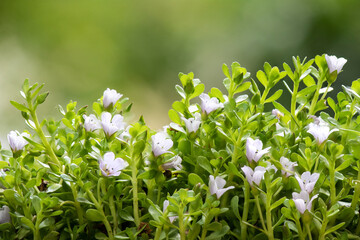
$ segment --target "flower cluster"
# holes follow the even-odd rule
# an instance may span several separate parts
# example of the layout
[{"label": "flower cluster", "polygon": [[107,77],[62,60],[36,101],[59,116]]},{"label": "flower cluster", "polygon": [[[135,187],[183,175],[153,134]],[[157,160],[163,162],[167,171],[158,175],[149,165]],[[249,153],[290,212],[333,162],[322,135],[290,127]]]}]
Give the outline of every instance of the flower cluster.
[{"label": "flower cluster", "polygon": [[[24,81],[22,89],[25,104],[11,101],[12,105],[20,110],[29,128],[26,132],[11,131],[7,136],[11,151],[0,148],[0,239],[135,239],[258,239],[355,239],[360,233],[360,220],[358,212],[360,199],[359,151],[360,145],[359,130],[360,80],[354,81],[350,88],[345,85],[335,100],[327,96],[332,84],[341,72],[347,60],[323,54],[307,61],[293,57],[293,68],[285,63],[282,70],[267,63],[250,80],[250,73],[238,63],[223,66],[225,94],[219,89],[213,88],[206,94],[204,84],[191,73],[178,75],[181,83],[175,87],[182,99],[175,101],[168,113],[171,122],[161,130],[155,131],[148,127],[143,117],[132,123],[127,116],[132,106],[116,90],[106,89],[102,97],[92,104],[92,110],[85,107],[77,109],[76,102],[70,102],[65,108],[59,107],[61,120],[38,120],[36,110],[48,94],[40,94],[41,86]],[[289,109],[282,105],[279,99],[285,89],[290,92]],[[280,80],[286,85],[284,89],[273,89]]]}]

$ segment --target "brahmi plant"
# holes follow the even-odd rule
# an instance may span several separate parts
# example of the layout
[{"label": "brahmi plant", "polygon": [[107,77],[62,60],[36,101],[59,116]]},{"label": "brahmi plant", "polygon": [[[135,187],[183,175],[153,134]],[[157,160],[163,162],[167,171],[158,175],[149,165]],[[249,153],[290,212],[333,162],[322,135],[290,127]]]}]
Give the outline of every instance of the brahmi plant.
[{"label": "brahmi plant", "polygon": [[[192,73],[179,75],[181,84],[175,86],[180,98],[172,104],[169,114],[171,123],[160,131],[152,131],[141,116],[137,122],[128,122],[131,105],[123,95],[114,90],[107,89],[101,98],[94,102],[91,109],[86,107],[77,108],[76,102],[70,102],[64,109],[59,105],[60,120],[39,119],[36,110],[45,100],[49,93],[41,93],[42,85],[30,85],[26,79],[21,92],[24,102],[10,102],[20,111],[28,128],[24,132],[12,131],[7,135],[11,151],[1,150],[0,233],[1,239],[187,239],[191,240],[206,239],[360,239],[359,195],[360,189],[360,80],[353,81],[351,86],[342,86],[335,100],[327,96],[346,62],[345,58],[323,55],[309,60],[294,57],[292,67],[284,62],[282,71],[268,63],[251,78],[249,72],[238,63],[223,65],[225,93],[215,88],[204,94],[205,86]],[[291,95],[289,103],[282,105],[277,101],[283,92],[282,86]]]}]

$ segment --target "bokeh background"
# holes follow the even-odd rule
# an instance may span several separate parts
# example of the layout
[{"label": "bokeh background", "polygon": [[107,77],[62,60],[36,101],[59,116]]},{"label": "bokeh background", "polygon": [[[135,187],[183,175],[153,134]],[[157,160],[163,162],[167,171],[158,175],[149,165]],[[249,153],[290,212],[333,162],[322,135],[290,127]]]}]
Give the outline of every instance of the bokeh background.
[{"label": "bokeh background", "polygon": [[[5,139],[8,132],[13,129],[23,130],[25,125],[18,111],[10,105],[9,100],[21,100],[19,92],[24,79],[29,78],[31,82],[46,83],[44,89],[51,93],[45,104],[41,106],[40,115],[61,118],[55,107],[59,104],[63,106],[71,100],[77,101],[79,106],[90,104],[101,96],[106,87],[115,89],[131,99],[133,103],[134,121],[142,114],[149,125],[154,129],[159,129],[164,125],[169,123],[167,112],[173,101],[179,98],[173,86],[179,82],[177,76],[179,72],[192,72],[205,83],[207,91],[212,87],[222,88],[223,75],[221,67],[224,62],[230,65],[233,61],[237,61],[255,76],[257,70],[261,69],[265,61],[282,68],[282,62],[291,63],[291,56],[310,57],[324,53],[345,57],[348,61],[335,86],[335,91],[359,77],[360,73],[360,23],[359,18],[360,0],[234,0],[220,1],[216,0],[198,1],[111,1],[23,1],[1,0],[0,5],[0,138]],[[279,87],[285,87],[280,82]]]}]

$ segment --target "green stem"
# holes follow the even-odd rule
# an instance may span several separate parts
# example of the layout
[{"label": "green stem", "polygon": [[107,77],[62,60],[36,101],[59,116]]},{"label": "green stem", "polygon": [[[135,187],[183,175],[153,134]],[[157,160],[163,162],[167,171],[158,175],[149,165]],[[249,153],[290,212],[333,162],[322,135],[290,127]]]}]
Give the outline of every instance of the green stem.
[{"label": "green stem", "polygon": [[324,77],[325,76],[321,76],[318,82],[317,88],[315,92],[315,94],[312,100],[309,111],[309,115],[313,115],[315,110],[316,105],[318,101],[319,96],[319,92],[322,86]]},{"label": "green stem", "polygon": [[320,101],[325,99],[326,96],[331,85],[332,84],[328,83],[327,87],[320,100]]},{"label": "green stem", "polygon": [[295,78],[294,83],[293,92],[291,100],[291,114],[293,118],[291,122],[291,127],[293,131],[295,127],[296,126],[295,123],[297,121],[296,110],[296,102],[298,91],[299,85],[299,81],[301,80],[296,80]]},{"label": "green stem", "polygon": [[317,239],[321,240],[325,240],[325,233],[328,221],[327,218],[327,216],[325,216],[325,218],[323,220],[321,228],[319,234],[319,238]]},{"label": "green stem", "polygon": [[42,215],[42,211],[41,211],[37,214],[36,219],[36,220],[34,228],[34,240],[41,240],[40,228],[39,227],[41,222],[43,218]]},{"label": "green stem", "polygon": [[305,237],[303,233],[301,225],[299,219],[295,218],[296,226],[297,226],[298,234],[300,240],[305,240]]},{"label": "green stem", "polygon": [[266,178],[268,179],[266,182],[267,193],[266,200],[266,214],[267,232],[268,238],[269,240],[273,240],[274,239],[272,222],[271,215],[271,207],[272,195],[271,186],[271,182],[269,177]]},{"label": "green stem", "polygon": [[259,213],[259,215],[261,222],[263,228],[266,233],[268,232],[266,227],[265,223],[261,209],[261,208],[258,195],[256,195],[255,198],[256,205]]},{"label": "green stem", "polygon": [[97,210],[101,213],[103,220],[103,222],[107,231],[109,239],[110,240],[114,240],[114,238],[111,226],[103,210],[102,206],[96,199],[92,192],[88,189],[87,188],[86,192],[90,198],[91,200],[94,204]]},{"label": "green stem", "polygon": [[154,240],[159,240],[161,236],[162,231],[162,227],[158,227],[157,229],[156,227],[156,231],[155,235]]},{"label": "green stem", "polygon": [[204,227],[202,231],[202,234],[200,240],[205,240],[206,239],[207,231],[206,227]]},{"label": "green stem", "polygon": [[35,130],[39,136],[49,156],[53,163],[59,167],[61,166],[61,164],[54,152],[52,148],[46,138],[39,123],[37,115],[33,107],[31,100],[28,100],[28,104],[30,111],[30,113],[36,128]]},{"label": "green stem", "polygon": [[242,220],[240,224],[241,230],[241,238],[242,240],[246,240],[247,238],[247,224],[244,223],[247,222],[247,221],[249,209],[250,195],[250,186],[248,182],[246,180],[244,183],[244,189],[245,187],[244,194],[244,204],[243,211]]},{"label": "green stem", "polygon": [[114,234],[116,234],[118,226],[117,215],[116,209],[115,206],[114,197],[112,194],[109,198],[109,205],[112,217],[113,217],[113,230]]},{"label": "green stem", "polygon": [[335,159],[331,159],[333,160],[330,160],[329,166],[330,190],[330,201],[332,207],[336,202],[336,198],[337,198],[336,194],[335,177]]},{"label": "green stem", "polygon": [[83,218],[83,211],[80,204],[77,200],[77,192],[75,187],[73,183],[71,181],[71,188],[74,199],[74,205],[76,209],[79,220],[79,225],[82,225],[84,221]]},{"label": "green stem", "polygon": [[179,214],[178,219],[179,217],[179,223],[180,239],[182,240],[186,240],[186,234],[184,222],[184,217],[183,215],[184,209],[182,202],[180,205]]},{"label": "green stem", "polygon": [[[357,205],[359,200],[360,194],[360,164],[358,161],[357,163],[358,171],[358,175],[357,180],[355,184],[354,193],[351,204],[352,209],[355,211]],[[359,224],[360,226],[360,222],[359,220]]]},{"label": "green stem", "polygon": [[137,172],[137,162],[135,159],[134,162],[132,164],[132,178],[131,180],[133,188],[133,208],[134,220],[137,228],[140,224],[139,212],[138,199],[138,191]]},{"label": "green stem", "polygon": [[307,233],[309,237],[309,240],[312,240],[311,229],[310,228],[310,224],[308,223],[307,222],[306,227]]},{"label": "green stem", "polygon": [[261,98],[260,103],[260,104],[264,104],[264,103],[269,92],[270,88],[266,87]]}]

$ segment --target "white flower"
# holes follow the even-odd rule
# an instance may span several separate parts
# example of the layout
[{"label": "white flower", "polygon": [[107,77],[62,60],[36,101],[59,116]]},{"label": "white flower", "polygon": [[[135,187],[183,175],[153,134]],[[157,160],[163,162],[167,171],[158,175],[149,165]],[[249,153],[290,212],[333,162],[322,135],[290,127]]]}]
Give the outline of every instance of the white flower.
[{"label": "white flower", "polygon": [[254,162],[258,162],[261,157],[265,154],[269,152],[270,147],[263,149],[262,150],[263,144],[259,139],[254,140],[251,138],[247,138],[246,147],[246,155],[247,157],[249,162],[256,161]]},{"label": "white flower", "polygon": [[211,195],[216,194],[218,200],[226,191],[236,188],[234,186],[230,186],[226,188],[223,187],[226,185],[226,181],[222,178],[217,176],[214,180],[214,175],[210,175],[209,178],[209,188]]},{"label": "white flower", "polygon": [[123,116],[119,115],[121,114],[116,114],[113,118],[109,112],[103,112],[101,116],[101,124],[106,135],[108,137],[112,136],[114,133],[125,128],[125,124],[123,121]]},{"label": "white flower", "polygon": [[311,211],[312,205],[312,201],[319,196],[317,195],[313,196],[310,200],[309,193],[305,191],[301,191],[300,193],[293,192],[292,197],[293,195],[293,200],[298,211],[303,215],[306,210]]},{"label": "white flower", "polygon": [[169,150],[173,145],[173,141],[171,139],[167,138],[166,134],[162,132],[159,132],[152,136],[151,135],[152,141],[152,150],[154,154],[155,157],[159,156],[165,153],[169,153],[168,149]]},{"label": "white flower", "polygon": [[116,90],[112,90],[108,88],[104,91],[103,96],[103,104],[104,108],[108,108],[111,104],[113,105],[117,104],[116,103],[123,95],[119,93],[118,94]]},{"label": "white flower", "polygon": [[187,118],[182,118],[185,123],[186,128],[189,133],[197,131],[201,123],[201,114],[199,113],[195,113],[193,118],[185,119]]},{"label": "white flower", "polygon": [[223,103],[220,103],[218,99],[215,97],[210,98],[208,94],[205,94],[203,93],[199,96],[201,100],[201,107],[202,111],[207,113],[207,114],[211,113],[211,112],[224,107]]},{"label": "white flower", "polygon": [[273,109],[272,111],[272,115],[274,115],[277,119],[281,119],[279,118],[284,117],[284,114],[280,111],[277,109]]},{"label": "white flower", "polygon": [[241,168],[245,175],[248,182],[252,187],[254,182],[257,185],[259,185],[264,176],[266,169],[265,168],[261,166],[257,166],[254,170],[254,172],[249,166],[245,166]]},{"label": "white flower", "polygon": [[276,172],[278,169],[272,164],[270,163],[272,162],[267,161],[263,162],[267,165],[266,166],[265,168],[267,172],[268,170],[268,172],[272,169]]},{"label": "white flower", "polygon": [[314,173],[312,174],[308,171],[302,174],[300,178],[297,174],[295,177],[299,183],[300,187],[302,191],[305,191],[310,194],[312,191],[320,175],[319,173]]},{"label": "white flower", "polygon": [[129,131],[131,127],[130,125],[128,126],[127,126],[125,130],[119,135],[118,139],[122,141],[126,142],[130,141],[128,140],[131,139],[131,136],[129,132]]},{"label": "white flower", "polygon": [[91,132],[101,128],[101,124],[100,122],[94,114],[90,114],[89,116],[83,115],[84,120],[84,127],[87,132]]},{"label": "white flower", "polygon": [[335,56],[328,56],[326,53],[325,57],[329,70],[330,74],[336,70],[338,75],[341,71],[344,65],[347,61],[347,60],[341,57],[342,58],[338,58]]},{"label": "white flower", "polygon": [[0,207],[0,224],[7,223],[11,221],[10,212],[10,208],[8,206],[4,205],[1,209]]},{"label": "white flower", "polygon": [[103,158],[99,160],[99,166],[103,176],[119,176],[122,170],[128,166],[129,164],[121,158],[116,158],[115,160],[115,154],[112,152],[108,152],[104,154]]},{"label": "white flower", "polygon": [[[164,200],[163,205],[163,211],[164,213],[169,205],[169,200]],[[171,223],[173,223],[173,221],[178,217],[176,216],[170,216],[168,217]]]},{"label": "white flower", "polygon": [[181,161],[182,163],[182,158],[180,156],[176,155],[176,156],[170,159],[171,160],[167,162],[163,164],[162,163],[162,168],[165,170],[172,168],[175,168],[177,170],[181,170],[182,168]]},{"label": "white flower", "polygon": [[282,171],[281,169],[282,174],[286,176],[287,177],[291,176],[292,175],[293,175],[295,165],[296,166],[298,166],[299,165],[295,162],[291,162],[288,158],[284,157],[281,157],[280,160],[280,162],[282,166]]},{"label": "white flower", "polygon": [[17,131],[10,131],[10,132],[7,136],[8,141],[11,149],[12,149],[13,152],[17,152],[23,150],[23,148],[29,143],[23,138],[25,137],[30,138],[30,135],[26,133],[19,134]]},{"label": "white flower", "polygon": [[328,137],[332,132],[337,131],[339,130],[335,129],[334,129],[330,131],[330,129],[327,123],[325,122],[320,118],[316,118],[314,121],[314,123],[310,123],[308,126],[309,130],[307,132],[313,135],[313,136],[319,144],[322,144]]}]

